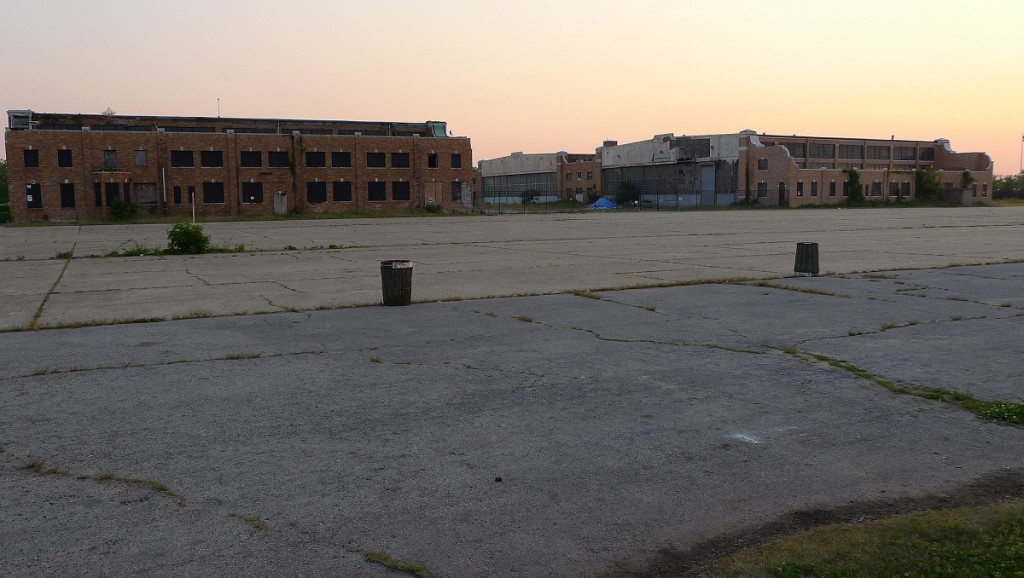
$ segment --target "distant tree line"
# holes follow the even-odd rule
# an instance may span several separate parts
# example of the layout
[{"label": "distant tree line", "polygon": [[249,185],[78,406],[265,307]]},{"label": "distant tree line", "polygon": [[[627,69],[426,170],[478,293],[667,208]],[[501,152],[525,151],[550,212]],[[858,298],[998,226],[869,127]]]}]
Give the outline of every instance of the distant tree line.
[{"label": "distant tree line", "polygon": [[1018,174],[1010,176],[999,176],[994,178],[993,183],[993,198],[1024,198],[1024,171]]}]

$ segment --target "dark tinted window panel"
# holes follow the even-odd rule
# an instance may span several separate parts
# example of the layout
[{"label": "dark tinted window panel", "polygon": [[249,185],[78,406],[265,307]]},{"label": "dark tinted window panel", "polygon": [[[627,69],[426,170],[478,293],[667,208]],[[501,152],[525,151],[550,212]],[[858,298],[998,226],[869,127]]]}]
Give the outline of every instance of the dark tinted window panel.
[{"label": "dark tinted window panel", "polygon": [[289,167],[289,160],[287,152],[279,151],[268,152],[268,166],[274,168],[285,168]]},{"label": "dark tinted window panel", "polygon": [[456,169],[462,168],[462,160],[461,153],[451,153],[451,168]]},{"label": "dark tinted window panel", "polygon": [[327,188],[327,182],[307,182],[307,202],[312,203],[321,203],[326,202]]},{"label": "dark tinted window panel", "polygon": [[406,201],[410,200],[410,184],[407,180],[402,182],[392,182],[392,200],[397,201]]},{"label": "dark tinted window panel", "polygon": [[219,167],[223,167],[223,151],[201,151],[200,155],[201,167],[210,167],[214,168]]},{"label": "dark tinted window panel", "polygon": [[33,183],[26,186],[26,203],[28,208],[42,208],[42,202],[41,185],[38,183]]},{"label": "dark tinted window panel", "polygon": [[220,182],[208,182],[203,184],[203,204],[222,204],[225,202],[224,183]]},{"label": "dark tinted window panel", "polygon": [[368,192],[367,197],[368,201],[373,201],[377,202],[386,201],[386,182],[368,182]]},{"label": "dark tinted window panel", "polygon": [[108,182],[104,184],[105,198],[105,203],[107,207],[110,207],[113,201],[120,198],[119,182]]},{"label": "dark tinted window panel", "polygon": [[262,167],[262,153],[259,151],[240,151],[240,163],[241,167],[250,168],[257,168]]},{"label": "dark tinted window panel", "polygon": [[73,166],[72,151],[70,150],[57,150],[57,156],[58,166],[62,168],[68,168]]},{"label": "dark tinted window panel", "polygon": [[242,202],[245,204],[263,204],[263,182],[244,182],[242,185]]},{"label": "dark tinted window panel", "polygon": [[194,159],[192,151],[170,151],[171,167],[183,168],[194,167]]},{"label": "dark tinted window panel", "polygon": [[103,205],[102,188],[101,183],[95,181],[94,186],[94,199],[96,207],[102,207]]},{"label": "dark tinted window panel", "polygon": [[381,152],[368,152],[367,155],[367,167],[374,168],[382,168],[386,166],[386,157],[385,153]]},{"label": "dark tinted window panel", "polygon": [[410,165],[410,157],[409,153],[402,152],[400,153],[392,153],[391,158],[392,159],[391,166],[394,168],[408,168]]},{"label": "dark tinted window panel", "polygon": [[173,203],[176,205],[180,205],[182,202],[182,192],[180,186],[173,186]]},{"label": "dark tinted window panel", "polygon": [[352,183],[348,181],[342,182],[333,182],[333,195],[332,200],[336,202],[352,202]]},{"label": "dark tinted window panel", "polygon": [[348,168],[352,166],[351,152],[332,152],[331,155],[332,163],[332,167],[339,168]]},{"label": "dark tinted window panel", "polygon": [[39,151],[36,149],[25,149],[24,152],[24,167],[39,167]]},{"label": "dark tinted window panel", "polygon": [[76,204],[74,184],[72,183],[65,183],[60,185],[61,208],[75,208]]},{"label": "dark tinted window panel", "polygon": [[428,168],[438,168],[438,157],[436,153],[428,153]]},{"label": "dark tinted window panel", "polygon": [[315,168],[321,168],[326,167],[326,152],[306,152],[306,167]]}]

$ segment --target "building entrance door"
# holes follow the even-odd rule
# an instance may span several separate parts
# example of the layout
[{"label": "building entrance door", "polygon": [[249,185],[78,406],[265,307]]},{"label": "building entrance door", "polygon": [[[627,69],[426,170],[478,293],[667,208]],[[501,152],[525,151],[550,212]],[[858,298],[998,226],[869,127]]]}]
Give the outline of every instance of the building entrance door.
[{"label": "building entrance door", "polygon": [[701,166],[701,206],[706,207],[715,205],[715,167],[712,165]]}]

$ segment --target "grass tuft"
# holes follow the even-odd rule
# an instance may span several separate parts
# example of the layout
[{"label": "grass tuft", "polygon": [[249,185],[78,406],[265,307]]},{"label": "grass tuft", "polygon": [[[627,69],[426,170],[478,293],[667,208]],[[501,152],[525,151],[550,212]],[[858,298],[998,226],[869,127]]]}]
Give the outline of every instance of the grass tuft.
[{"label": "grass tuft", "polygon": [[532,317],[525,315],[520,315],[513,317],[516,319],[523,322],[528,323],[532,323],[533,321]]},{"label": "grass tuft", "polygon": [[384,552],[371,550],[365,553],[367,561],[383,565],[394,570],[402,571],[421,578],[433,578],[431,573],[421,565],[402,562],[391,557]]}]

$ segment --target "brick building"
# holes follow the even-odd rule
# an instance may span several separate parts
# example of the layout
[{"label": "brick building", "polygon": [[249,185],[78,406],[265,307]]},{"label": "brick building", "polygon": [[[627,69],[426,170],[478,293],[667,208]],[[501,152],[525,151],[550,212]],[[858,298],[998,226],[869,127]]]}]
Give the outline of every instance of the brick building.
[{"label": "brick building", "polygon": [[641,206],[670,208],[727,206],[738,200],[751,199],[768,206],[799,206],[813,204],[837,204],[849,197],[849,169],[857,169],[864,196],[869,200],[912,199],[916,194],[916,175],[921,171],[934,168],[948,200],[962,204],[989,203],[992,184],[992,161],[986,153],[956,153],[945,138],[929,141],[756,134],[753,130],[738,133],[690,136],[658,135],[651,139],[622,145],[602,147],[602,175],[606,189],[610,194],[627,185],[639,193]]},{"label": "brick building", "polygon": [[599,153],[569,153],[562,151],[554,153],[543,153],[527,154],[515,152],[505,157],[480,161],[478,171],[482,186],[483,203],[519,203],[524,193],[533,195],[538,202],[552,202],[568,200],[584,202],[589,198],[602,196],[601,163]]},{"label": "brick building", "polygon": [[6,138],[12,221],[109,219],[111,205],[117,199],[138,205],[141,214],[191,215],[194,201],[196,215],[221,216],[282,213],[343,212],[370,209],[439,206],[448,211],[471,208],[472,151],[469,138],[449,136],[445,122],[406,123],[349,121],[100,115],[38,113],[27,111],[8,111],[9,123]]}]

